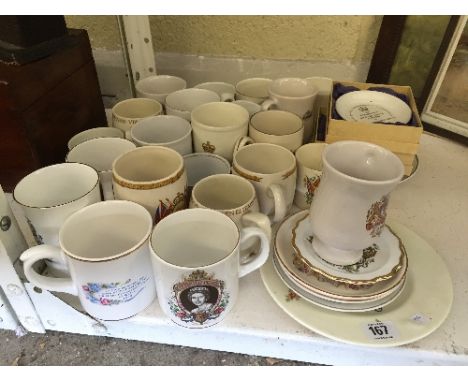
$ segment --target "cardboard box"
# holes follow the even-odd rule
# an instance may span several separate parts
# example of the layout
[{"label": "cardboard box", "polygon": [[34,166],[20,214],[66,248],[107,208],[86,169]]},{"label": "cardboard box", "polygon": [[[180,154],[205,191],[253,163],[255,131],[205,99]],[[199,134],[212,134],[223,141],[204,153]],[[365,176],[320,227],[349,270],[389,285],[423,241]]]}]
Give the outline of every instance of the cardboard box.
[{"label": "cardboard box", "polygon": [[334,100],[330,96],[330,102],[327,126],[326,142],[331,143],[343,140],[354,140],[365,141],[379,145],[390,150],[399,156],[405,166],[405,174],[408,175],[412,172],[412,164],[419,147],[419,142],[423,128],[412,91],[409,86],[386,85],[354,82],[339,81],[335,81],[334,85],[339,83],[345,86],[353,86],[364,91],[372,87],[383,87],[392,89],[399,93],[405,94],[408,98],[410,107],[416,122],[416,126],[398,125],[375,123],[367,123],[333,119],[332,114]]}]

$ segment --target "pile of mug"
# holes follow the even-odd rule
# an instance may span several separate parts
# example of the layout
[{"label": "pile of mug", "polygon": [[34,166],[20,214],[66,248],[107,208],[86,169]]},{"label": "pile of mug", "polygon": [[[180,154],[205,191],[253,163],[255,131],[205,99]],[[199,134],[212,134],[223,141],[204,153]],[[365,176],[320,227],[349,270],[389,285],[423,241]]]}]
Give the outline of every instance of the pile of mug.
[{"label": "pile of mug", "polygon": [[[240,278],[263,265],[269,254],[271,224],[284,218],[294,203],[301,208],[308,208],[320,179],[322,143],[313,143],[318,108],[328,103],[332,83],[330,79],[316,78],[245,79],[234,85],[211,81],[187,89],[185,80],[172,76],[152,76],[137,83],[138,97],[119,102],[112,109],[112,126],[85,130],[71,138],[65,163],[44,167],[28,175],[17,184],[12,196],[22,209],[39,245],[29,249],[21,255],[26,277],[35,286],[51,291],[77,295],[85,311],[94,317],[104,320],[119,320],[133,316],[148,307],[157,296],[163,312],[175,323],[188,328],[208,327],[221,321],[232,308],[237,298]],[[46,261],[48,274],[39,274],[34,264],[41,260]]]}]

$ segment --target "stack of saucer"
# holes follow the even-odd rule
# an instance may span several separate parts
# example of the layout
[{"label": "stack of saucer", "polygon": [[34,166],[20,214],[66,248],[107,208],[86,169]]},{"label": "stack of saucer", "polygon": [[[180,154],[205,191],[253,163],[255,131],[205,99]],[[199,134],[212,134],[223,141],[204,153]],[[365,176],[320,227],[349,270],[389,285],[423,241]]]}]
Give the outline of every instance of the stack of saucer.
[{"label": "stack of saucer", "polygon": [[404,247],[399,239],[388,227],[384,228],[380,236],[375,238],[374,244],[363,250],[361,259],[354,264],[345,266],[337,265],[328,262],[321,258],[313,249],[312,244],[313,238],[310,227],[308,211],[301,211],[284,220],[279,227],[274,238],[274,249],[273,264],[278,274],[286,286],[298,295],[315,304],[328,309],[347,312],[363,312],[381,308],[395,300],[401,293],[405,285],[407,268],[407,257]]}]

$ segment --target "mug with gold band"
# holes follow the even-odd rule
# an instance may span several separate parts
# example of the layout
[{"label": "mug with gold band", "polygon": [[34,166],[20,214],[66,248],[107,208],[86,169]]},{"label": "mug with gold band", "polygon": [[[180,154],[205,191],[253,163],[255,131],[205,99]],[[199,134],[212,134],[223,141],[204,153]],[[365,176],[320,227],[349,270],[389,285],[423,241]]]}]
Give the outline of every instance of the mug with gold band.
[{"label": "mug with gold band", "polygon": [[118,157],[113,164],[113,186],[115,199],[131,200],[145,207],[150,212],[155,224],[169,214],[187,207],[187,177],[183,157],[173,149],[161,146],[145,146],[137,148]]}]

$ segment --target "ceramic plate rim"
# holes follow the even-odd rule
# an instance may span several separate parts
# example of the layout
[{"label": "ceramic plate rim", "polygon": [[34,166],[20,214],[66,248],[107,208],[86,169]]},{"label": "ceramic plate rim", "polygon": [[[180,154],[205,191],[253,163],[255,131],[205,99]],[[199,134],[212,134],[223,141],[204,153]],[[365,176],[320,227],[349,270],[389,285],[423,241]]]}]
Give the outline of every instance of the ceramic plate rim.
[{"label": "ceramic plate rim", "polygon": [[[341,342],[356,345],[378,348],[401,346],[418,341],[430,335],[442,325],[450,314],[453,301],[453,282],[446,264],[442,257],[423,239],[413,231],[402,224],[389,219],[388,223],[403,239],[409,255],[409,262],[418,264],[430,262],[432,266],[426,266],[419,274],[415,271],[418,267],[409,268],[406,281],[415,285],[407,285],[402,296],[380,312],[349,313],[343,312],[334,312],[330,310],[324,309],[307,302],[305,313],[301,301],[291,301],[300,304],[297,308],[288,304],[281,291],[271,283],[265,265],[260,270],[262,280],[268,292],[277,305],[294,320],[308,329],[325,337]],[[399,337],[378,342],[365,336],[363,332],[359,334],[344,330],[352,328],[360,329],[364,324],[377,321],[405,324],[399,326]],[[422,313],[423,307],[426,314],[430,314],[430,320],[422,324],[407,325],[413,314]],[[430,281],[434,291],[431,295],[432,300],[436,299],[438,309],[434,308],[434,301],[428,301],[427,296],[424,292],[425,288]],[[437,276],[434,280],[434,272],[437,272]],[[333,326],[333,331],[329,328]]]},{"label": "ceramic plate rim", "polygon": [[388,229],[390,235],[394,236],[399,241],[400,254],[398,262],[387,274],[375,276],[371,279],[362,279],[364,280],[351,279],[335,274],[331,274],[323,269],[315,267],[301,252],[300,249],[296,243],[299,238],[297,234],[297,231],[300,225],[305,221],[307,225],[308,218],[307,220],[308,214],[302,218],[297,220],[293,228],[292,245],[296,253],[297,257],[315,272],[335,282],[354,285],[371,285],[388,280],[398,273],[399,270],[403,267],[404,259],[407,255],[403,244],[398,236],[387,226],[384,227]]},{"label": "ceramic plate rim", "polygon": [[392,113],[388,112],[387,108],[381,107],[389,113],[399,123],[407,124],[411,119],[413,114],[410,106],[398,97],[394,95],[379,91],[363,89],[361,90],[357,90],[346,93],[337,98],[335,102],[336,111],[344,120],[353,122],[382,123],[378,122],[355,120],[350,114],[350,110],[343,110],[343,103],[350,99],[357,98],[363,95],[367,95],[367,99],[376,98],[385,98],[382,101],[378,100],[379,101],[374,103],[379,106],[383,104],[393,103],[396,108],[401,107],[401,113],[410,114],[404,118],[398,118]]}]

